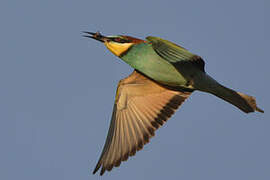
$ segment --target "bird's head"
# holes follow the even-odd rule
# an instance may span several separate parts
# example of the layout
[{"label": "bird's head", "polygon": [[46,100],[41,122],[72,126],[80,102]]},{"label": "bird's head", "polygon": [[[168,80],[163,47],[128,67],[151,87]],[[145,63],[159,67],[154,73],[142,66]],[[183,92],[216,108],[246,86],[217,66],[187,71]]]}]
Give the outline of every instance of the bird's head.
[{"label": "bird's head", "polygon": [[98,32],[94,33],[90,32],[83,32],[85,33],[84,37],[86,37],[94,39],[104,43],[107,48],[114,54],[119,57],[124,53],[128,51],[127,50],[135,44],[143,43],[147,41],[128,36],[121,35],[113,36],[104,36],[102,35]]}]

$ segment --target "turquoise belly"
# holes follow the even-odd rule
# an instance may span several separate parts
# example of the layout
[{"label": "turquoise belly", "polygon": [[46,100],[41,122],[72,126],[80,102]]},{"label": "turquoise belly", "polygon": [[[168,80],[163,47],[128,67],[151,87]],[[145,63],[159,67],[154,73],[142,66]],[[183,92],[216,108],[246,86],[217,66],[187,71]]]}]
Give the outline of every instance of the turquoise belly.
[{"label": "turquoise belly", "polygon": [[163,59],[155,52],[150,44],[143,43],[141,44],[135,45],[124,55],[120,58],[122,59],[132,67],[143,73],[154,80],[163,84],[175,86],[185,86],[187,82],[187,80],[176,70],[174,66],[165,60]]}]

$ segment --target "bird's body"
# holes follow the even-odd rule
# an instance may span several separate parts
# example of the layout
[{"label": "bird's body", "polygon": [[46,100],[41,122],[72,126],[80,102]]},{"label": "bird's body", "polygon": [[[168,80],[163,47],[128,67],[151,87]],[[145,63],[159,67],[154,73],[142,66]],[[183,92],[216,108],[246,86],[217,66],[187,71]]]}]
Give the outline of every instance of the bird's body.
[{"label": "bird's body", "polygon": [[168,85],[177,86],[181,86],[186,85],[187,81],[172,64],[167,61],[166,61],[156,54],[151,45],[151,44],[144,42],[146,43],[142,43],[134,45],[129,51],[129,53],[125,53],[124,55],[120,57],[123,60],[132,67],[137,70],[143,73],[149,77],[160,83]]},{"label": "bird's body", "polygon": [[263,112],[256,104],[255,98],[230,89],[220,84],[206,73],[204,69],[205,64],[202,58],[171,42],[157,37],[147,37],[146,40],[142,40],[128,36],[103,36],[99,33],[95,33],[85,32],[93,36],[86,36],[103,42],[110,51],[135,69],[131,75],[119,82],[116,94],[115,102],[109,132],[102,154],[96,167],[94,173],[102,166],[100,174],[102,175],[106,170],[110,171],[115,166],[119,166],[121,162],[127,160],[129,156],[132,156],[145,145],[154,134],[155,130],[161,126],[189,96],[193,91],[197,90],[210,93],[234,105],[243,111],[247,113],[256,111]]}]

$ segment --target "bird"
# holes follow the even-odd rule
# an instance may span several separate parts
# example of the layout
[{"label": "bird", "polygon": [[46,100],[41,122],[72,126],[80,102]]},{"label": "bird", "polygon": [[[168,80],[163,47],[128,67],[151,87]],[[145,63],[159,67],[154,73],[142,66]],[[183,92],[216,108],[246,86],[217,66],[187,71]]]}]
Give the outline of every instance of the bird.
[{"label": "bird", "polygon": [[122,161],[126,161],[129,157],[135,155],[137,151],[141,150],[146,143],[155,135],[155,131],[165,123],[174,113],[183,102],[195,91],[200,91],[212,94],[222,99],[235,106],[245,113],[257,111],[263,113],[264,111],[257,106],[255,98],[240,92],[233,90],[222,85],[205,72],[205,61],[199,56],[190,52],[186,49],[170,41],[157,37],[149,36],[144,40],[130,36],[122,35],[105,36],[98,32],[94,33],[92,32],[84,31],[83,37],[91,38],[101,42],[115,55],[131,66],[134,70],[129,76],[119,81],[116,92],[111,120],[107,136],[104,147],[93,173],[94,175],[101,167],[100,175],[103,175],[105,171],[111,171],[113,167],[119,167]]}]

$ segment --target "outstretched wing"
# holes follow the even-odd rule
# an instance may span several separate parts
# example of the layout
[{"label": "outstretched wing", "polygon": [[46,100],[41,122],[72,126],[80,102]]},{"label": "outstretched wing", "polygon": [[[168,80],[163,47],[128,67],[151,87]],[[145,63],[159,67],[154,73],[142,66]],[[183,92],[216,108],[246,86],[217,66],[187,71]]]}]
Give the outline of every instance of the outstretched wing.
[{"label": "outstretched wing", "polygon": [[146,39],[151,43],[153,48],[158,55],[169,62],[173,64],[177,64],[177,65],[181,64],[185,65],[189,64],[193,65],[197,67],[204,72],[204,68],[205,64],[202,58],[190,52],[184,48],[173,43],[169,41],[156,37],[148,36]]},{"label": "outstretched wing", "polygon": [[134,71],[130,76],[120,81],[118,85],[115,102],[112,115],[110,127],[104,147],[100,158],[93,173],[96,173],[101,166],[100,176],[106,171],[110,171],[114,166],[117,167],[121,164],[121,161],[126,161],[129,156],[133,156],[136,152],[143,148],[144,144],[148,143],[150,138],[154,135],[155,130],[161,126],[189,96],[192,92],[182,92],[170,90],[161,86],[137,71]]}]

